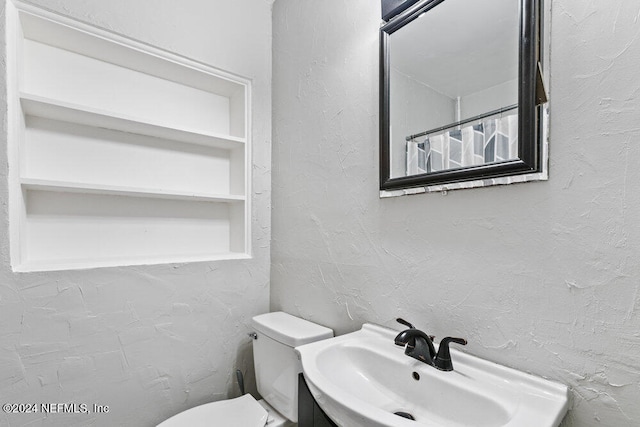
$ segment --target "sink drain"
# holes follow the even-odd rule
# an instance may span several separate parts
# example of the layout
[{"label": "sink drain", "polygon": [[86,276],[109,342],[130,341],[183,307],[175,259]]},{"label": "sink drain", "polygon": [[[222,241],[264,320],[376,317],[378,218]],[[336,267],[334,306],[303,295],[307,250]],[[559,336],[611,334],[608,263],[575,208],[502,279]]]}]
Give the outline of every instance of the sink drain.
[{"label": "sink drain", "polygon": [[416,420],[415,419],[410,413],[399,411],[395,412],[394,413],[394,414],[399,416],[405,418],[412,420]]}]

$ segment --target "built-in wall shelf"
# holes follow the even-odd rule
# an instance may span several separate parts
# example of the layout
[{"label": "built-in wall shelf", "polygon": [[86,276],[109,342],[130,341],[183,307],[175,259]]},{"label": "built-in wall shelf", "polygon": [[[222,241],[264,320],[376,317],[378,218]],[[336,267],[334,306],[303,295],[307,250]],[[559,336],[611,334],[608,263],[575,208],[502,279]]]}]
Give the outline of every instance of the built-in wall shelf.
[{"label": "built-in wall shelf", "polygon": [[94,194],[117,196],[170,199],[176,200],[209,202],[228,203],[244,202],[245,197],[240,195],[227,195],[169,191],[158,189],[154,189],[94,184],[25,178],[21,178],[22,187],[27,190],[62,192]]},{"label": "built-in wall shelf", "polygon": [[176,128],[164,126],[160,122],[154,123],[150,120],[129,117],[125,115],[70,103],[26,93],[21,93],[20,98],[24,115],[34,116],[59,121],[143,135],[176,141],[226,149],[234,149],[245,143],[245,139],[228,135],[217,135],[196,129]]},{"label": "built-in wall shelf", "polygon": [[147,256],[141,257],[121,257],[107,258],[99,260],[89,260],[84,259],[66,260],[61,262],[47,261],[35,261],[22,264],[13,270],[19,272],[57,271],[73,269],[85,269],[109,267],[114,267],[126,265],[134,266],[139,265],[159,264],[176,263],[181,264],[185,263],[228,260],[236,260],[249,259],[250,255],[243,253],[230,253],[210,254],[203,254],[188,256],[180,254],[176,254],[159,257],[151,257]]},{"label": "built-in wall shelf", "polygon": [[11,260],[14,271],[25,272],[250,258],[250,134],[250,80],[39,8],[19,0],[9,0],[7,6],[8,70]]}]

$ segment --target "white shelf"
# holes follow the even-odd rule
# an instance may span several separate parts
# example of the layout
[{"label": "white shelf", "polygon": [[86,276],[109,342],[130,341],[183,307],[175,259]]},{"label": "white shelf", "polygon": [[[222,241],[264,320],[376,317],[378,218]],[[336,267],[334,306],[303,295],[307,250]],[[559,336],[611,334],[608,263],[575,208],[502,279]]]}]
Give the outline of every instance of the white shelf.
[{"label": "white shelf", "polygon": [[195,262],[204,262],[224,260],[236,260],[249,259],[252,257],[245,253],[228,252],[216,254],[206,254],[188,255],[178,254],[171,256],[167,256],[151,257],[147,256],[141,257],[134,257],[130,256],[97,260],[78,259],[60,260],[28,261],[15,267],[13,271],[21,272],[57,271],[85,269],[108,267],[136,266],[145,265],[174,264],[179,264]]},{"label": "white shelf", "polygon": [[239,91],[244,91],[244,82],[239,81],[236,75],[184,57],[174,55],[164,50],[155,48],[149,45],[73,19],[65,16],[50,13],[36,6],[20,2],[16,18],[19,21],[23,38],[54,46],[86,57],[117,65],[149,75],[230,97]]},{"label": "white shelf", "polygon": [[190,201],[232,203],[245,201],[245,197],[240,195],[228,195],[195,193],[183,191],[168,191],[160,189],[149,189],[132,187],[92,184],[51,180],[28,178],[21,178],[20,182],[23,188],[30,190],[62,192],[93,194],[150,198],[155,198]]},{"label": "white shelf", "polygon": [[28,93],[21,92],[20,97],[22,107],[24,114],[39,117],[100,128],[104,128],[131,133],[211,147],[227,149],[233,149],[243,146],[246,142],[245,138],[201,132],[195,129],[181,129],[173,127],[166,127],[161,124],[95,108],[78,105]]}]

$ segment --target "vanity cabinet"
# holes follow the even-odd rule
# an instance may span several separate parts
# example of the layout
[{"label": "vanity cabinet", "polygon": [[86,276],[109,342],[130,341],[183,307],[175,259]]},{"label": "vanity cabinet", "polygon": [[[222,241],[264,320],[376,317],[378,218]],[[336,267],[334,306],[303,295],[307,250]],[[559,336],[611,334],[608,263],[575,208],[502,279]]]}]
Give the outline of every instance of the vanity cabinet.
[{"label": "vanity cabinet", "polygon": [[298,399],[298,427],[338,427],[322,410],[318,405],[309,390],[305,380],[303,374],[299,374]]},{"label": "vanity cabinet", "polygon": [[250,80],[19,1],[7,1],[7,68],[11,258],[14,271],[26,272],[143,264],[250,258]]}]

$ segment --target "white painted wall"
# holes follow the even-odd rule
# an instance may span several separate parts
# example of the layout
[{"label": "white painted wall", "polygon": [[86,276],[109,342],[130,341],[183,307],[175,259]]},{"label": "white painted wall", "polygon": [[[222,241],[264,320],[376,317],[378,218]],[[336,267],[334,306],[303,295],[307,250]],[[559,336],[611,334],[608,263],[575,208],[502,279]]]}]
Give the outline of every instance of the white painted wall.
[{"label": "white painted wall", "polygon": [[510,106],[518,103],[518,80],[516,79],[468,95],[460,98],[460,104],[461,116],[462,120],[502,108]]},{"label": "white painted wall", "polygon": [[354,0],[341,3],[311,0],[277,0],[274,7],[274,118],[271,309],[282,309],[346,333],[369,321],[395,327],[393,319],[399,315],[441,338],[448,335],[468,338],[467,352],[571,385],[572,408],[563,427],[632,427],[640,424],[640,192],[636,189],[640,178],[640,101],[640,26],[640,3],[627,1],[589,2],[574,0],[552,1],[550,164],[550,180],[532,183],[384,199],[378,199],[378,47],[379,7],[366,0]]},{"label": "white painted wall", "polygon": [[486,0],[480,1],[448,0],[439,4],[404,27],[392,33],[389,38],[390,59],[391,65],[416,80],[424,83],[435,90],[452,98],[462,97],[518,77],[518,67],[519,1],[510,0]]},{"label": "white painted wall", "polygon": [[[248,372],[247,379],[252,379],[251,343],[247,336],[252,315],[267,312],[269,303],[271,107],[271,0],[180,0],[112,0],[105,2],[82,0],[34,0],[32,3],[252,79],[253,83],[253,259],[248,260],[19,274],[12,273],[9,264],[6,135],[6,95],[5,66],[0,70],[0,115],[0,232],[0,403],[79,403],[109,405],[109,414],[74,415],[54,414],[10,415],[0,412],[0,426],[41,425],[151,426],[184,409],[210,401],[239,395],[233,371],[238,367]],[[6,62],[3,39],[0,44],[0,61]],[[249,381],[250,390],[256,387]]]},{"label": "white painted wall", "polygon": [[455,122],[455,110],[456,100],[438,92],[418,81],[395,69],[391,69],[390,95],[391,147],[391,178],[406,176],[406,137],[410,135],[415,134],[440,126]]}]

